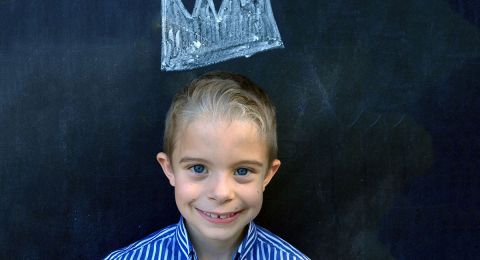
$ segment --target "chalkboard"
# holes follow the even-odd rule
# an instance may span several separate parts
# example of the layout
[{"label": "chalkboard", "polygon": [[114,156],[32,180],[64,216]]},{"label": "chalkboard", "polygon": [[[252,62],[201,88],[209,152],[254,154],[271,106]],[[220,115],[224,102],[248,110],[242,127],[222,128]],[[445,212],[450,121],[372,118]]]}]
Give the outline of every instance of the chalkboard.
[{"label": "chalkboard", "polygon": [[278,106],[279,158],[284,163],[266,191],[263,210],[255,221],[291,243],[313,259],[479,259],[480,250],[480,0],[424,1],[296,1],[272,0],[273,11],[285,47],[193,70],[177,72],[160,72],[161,33],[160,0],[108,0],[100,1],[2,0],[0,7],[0,259],[97,259],[178,220],[179,214],[174,203],[173,192],[155,159],[156,153],[162,150],[164,118],[173,94],[190,80],[210,70],[227,70],[247,75],[263,87]]}]

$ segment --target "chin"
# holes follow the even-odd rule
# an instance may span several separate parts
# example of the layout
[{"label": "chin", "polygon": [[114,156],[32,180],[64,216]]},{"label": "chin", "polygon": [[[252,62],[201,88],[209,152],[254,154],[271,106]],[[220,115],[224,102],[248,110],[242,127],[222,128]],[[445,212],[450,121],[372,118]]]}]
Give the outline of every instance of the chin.
[{"label": "chin", "polygon": [[240,239],[240,241],[243,237],[242,234],[248,225],[248,221],[247,223],[241,222],[243,223],[237,223],[239,224],[234,226],[236,227],[231,227],[227,228],[223,227],[202,227],[200,230],[206,238],[213,240],[224,242],[225,241],[230,241],[233,239]]},{"label": "chin", "polygon": [[205,237],[206,237],[212,240],[225,241],[227,241],[235,237],[240,233],[243,231],[243,227],[242,229],[233,231],[229,231],[223,230],[225,231],[219,230],[205,230],[204,233]]}]

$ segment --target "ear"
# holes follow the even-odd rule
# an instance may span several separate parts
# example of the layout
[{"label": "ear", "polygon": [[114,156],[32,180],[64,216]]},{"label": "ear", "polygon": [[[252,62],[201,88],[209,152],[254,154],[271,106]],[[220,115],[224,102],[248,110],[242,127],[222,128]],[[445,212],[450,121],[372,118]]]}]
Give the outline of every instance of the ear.
[{"label": "ear", "polygon": [[265,176],[263,183],[263,192],[269,183],[273,177],[275,175],[281,164],[281,163],[278,159],[274,159],[276,160],[273,160]]},{"label": "ear", "polygon": [[162,168],[164,173],[169,180],[170,185],[174,187],[175,187],[175,177],[172,166],[170,162],[170,160],[166,154],[162,152],[161,152],[157,154],[156,158]]}]

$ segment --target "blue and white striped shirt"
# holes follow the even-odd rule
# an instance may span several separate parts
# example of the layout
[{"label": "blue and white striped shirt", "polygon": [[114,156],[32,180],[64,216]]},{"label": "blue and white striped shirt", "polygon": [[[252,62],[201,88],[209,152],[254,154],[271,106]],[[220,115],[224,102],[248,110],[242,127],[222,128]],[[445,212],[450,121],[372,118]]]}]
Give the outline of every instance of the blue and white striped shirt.
[{"label": "blue and white striped shirt", "polygon": [[[175,259],[182,260],[197,260],[198,258],[190,241],[182,217],[178,223],[167,227],[150,235],[145,238],[117,251],[111,253],[104,259],[108,260],[113,259],[117,260],[134,259],[166,259],[171,260]],[[249,225],[247,234],[238,248],[237,252],[233,255],[232,260],[254,259],[297,259],[301,260],[309,258],[288,243],[269,231],[251,222]]]}]

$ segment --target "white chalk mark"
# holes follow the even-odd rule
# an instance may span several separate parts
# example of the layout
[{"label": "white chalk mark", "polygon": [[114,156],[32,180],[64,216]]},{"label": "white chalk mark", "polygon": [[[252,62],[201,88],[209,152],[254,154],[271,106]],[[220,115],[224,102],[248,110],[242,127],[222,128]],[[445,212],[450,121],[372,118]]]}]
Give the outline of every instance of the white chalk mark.
[{"label": "white chalk mark", "polygon": [[349,128],[352,128],[358,121],[361,117],[362,113],[363,115],[364,109],[362,109],[355,119],[349,126]]},{"label": "white chalk mark", "polygon": [[370,128],[376,125],[382,116],[383,115],[379,115],[376,119],[372,124],[370,124],[369,128]]},{"label": "white chalk mark", "polygon": [[399,121],[395,124],[394,125],[392,128],[392,129],[397,127],[397,126],[401,124],[401,121],[402,123],[405,117],[405,115],[402,115],[402,116]]},{"label": "white chalk mark", "polygon": [[194,41],[193,44],[195,47],[196,49],[197,47],[197,49],[201,47],[201,45],[202,45],[200,41]]},{"label": "white chalk mark", "polygon": [[284,47],[270,5],[270,0],[224,0],[217,14],[213,0],[197,0],[191,14],[187,11],[181,0],[162,0],[162,36],[161,69],[169,71],[191,69],[242,56],[248,57],[258,52]]},{"label": "white chalk mark", "polygon": [[[330,114],[335,116],[335,111],[330,99],[331,99],[326,87],[320,78],[318,70],[313,64],[312,55],[307,55],[301,58],[306,61],[307,67],[306,65],[305,71],[310,75],[312,81],[316,86],[317,91],[318,89],[319,98],[321,105],[320,112],[324,110]],[[333,73],[336,77],[338,71],[336,68]],[[317,99],[313,96],[310,96],[310,98]]]}]

